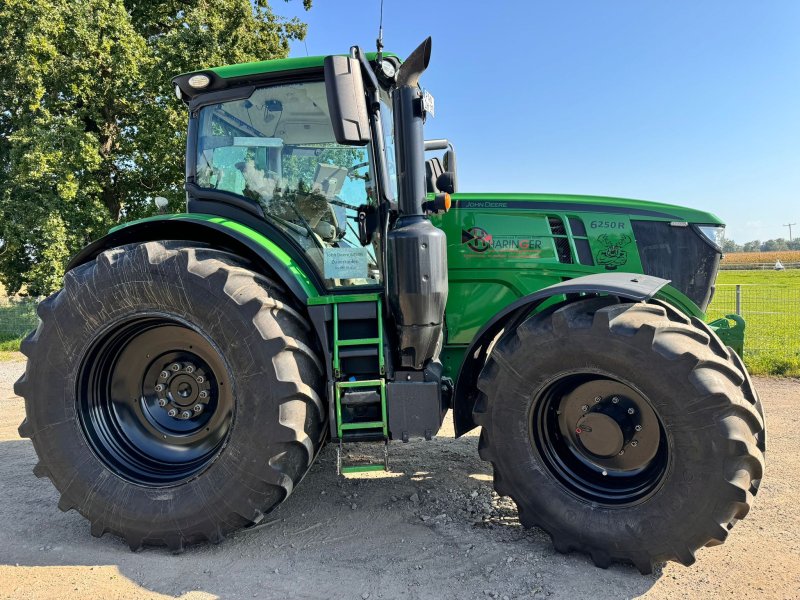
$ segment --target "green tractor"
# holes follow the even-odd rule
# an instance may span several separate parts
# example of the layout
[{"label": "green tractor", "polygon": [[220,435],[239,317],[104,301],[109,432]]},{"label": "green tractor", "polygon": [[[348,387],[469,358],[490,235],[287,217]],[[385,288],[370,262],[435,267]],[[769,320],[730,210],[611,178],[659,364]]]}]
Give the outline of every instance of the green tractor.
[{"label": "green tractor", "polygon": [[[374,442],[377,456],[388,453],[388,442],[434,437],[450,409],[457,437],[481,426],[479,454],[493,465],[495,490],[517,502],[521,524],[549,532],[557,551],[586,551],[601,568],[620,560],[648,573],[661,560],[692,564],[697,548],[722,543],[735,522],[747,514],[763,474],[765,443],[763,408],[740,358],[703,320],[721,257],[719,219],[698,210],[625,199],[550,195],[457,193],[456,155],[448,140],[424,140],[423,125],[433,100],[418,84],[431,56],[429,38],[404,61],[380,52],[267,61],[206,69],[174,78],[176,93],[189,106],[185,213],[159,215],[117,227],[72,258],[62,289],[39,304],[40,326],[22,343],[28,368],[14,389],[27,403],[20,434],[31,439],[40,460],[33,472],[50,479],[60,493],[59,509],[75,509],[90,521],[92,535],[121,535],[133,549],[161,544],[176,552],[197,541],[219,542],[229,533],[255,524],[292,493],[327,440],[337,444],[340,473],[387,468],[385,463],[352,464],[341,451],[352,442]],[[718,330],[735,337],[737,326]]]}]

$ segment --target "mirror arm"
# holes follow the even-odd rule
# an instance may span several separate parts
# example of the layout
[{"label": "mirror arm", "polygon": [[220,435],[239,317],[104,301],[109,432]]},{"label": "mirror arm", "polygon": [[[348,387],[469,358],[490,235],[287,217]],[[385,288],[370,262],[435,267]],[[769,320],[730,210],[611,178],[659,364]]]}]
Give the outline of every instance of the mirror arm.
[{"label": "mirror arm", "polygon": [[379,90],[379,85],[375,74],[364,54],[358,46],[354,46],[350,49],[352,57],[357,59],[362,67],[362,71],[367,77],[369,81],[368,86],[368,95],[370,103],[370,110],[374,113],[380,111]]},{"label": "mirror arm", "polygon": [[388,186],[388,169],[386,163],[382,121],[380,117],[380,88],[375,74],[364,54],[358,46],[353,46],[350,50],[352,57],[358,60],[362,68],[362,73],[366,74],[368,81],[365,86],[369,100],[369,108],[370,120],[373,132],[372,147],[374,156],[378,166],[379,176],[377,180],[379,198],[392,210],[395,199],[391,198],[387,192]]}]

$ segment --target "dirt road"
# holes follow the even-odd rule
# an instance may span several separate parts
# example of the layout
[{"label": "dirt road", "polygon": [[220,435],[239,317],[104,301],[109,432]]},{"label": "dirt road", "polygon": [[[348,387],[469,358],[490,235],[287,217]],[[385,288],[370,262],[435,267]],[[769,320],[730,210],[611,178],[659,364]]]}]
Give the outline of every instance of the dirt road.
[{"label": "dirt road", "polygon": [[544,532],[520,528],[513,502],[493,495],[489,468],[478,457],[475,434],[454,441],[445,431],[433,441],[391,445],[392,474],[343,480],[335,476],[334,449],[329,445],[297,491],[258,528],[234,535],[219,546],[201,545],[175,557],[161,548],[134,553],[116,537],[91,538],[87,523],[76,512],[62,513],[56,508],[57,495],[48,480],[38,480],[30,473],[36,459],[31,444],[16,434],[25,409],[11,388],[25,365],[21,362],[0,363],[0,598],[178,598],[190,600],[217,598],[336,599],[561,598],[800,598],[800,431],[797,412],[800,407],[800,381],[765,379],[756,380],[767,412],[769,427],[767,473],[751,516],[736,526],[726,545],[701,550],[693,568],[670,564],[645,577],[631,567],[616,565],[607,570],[596,569],[585,555],[557,555]]}]

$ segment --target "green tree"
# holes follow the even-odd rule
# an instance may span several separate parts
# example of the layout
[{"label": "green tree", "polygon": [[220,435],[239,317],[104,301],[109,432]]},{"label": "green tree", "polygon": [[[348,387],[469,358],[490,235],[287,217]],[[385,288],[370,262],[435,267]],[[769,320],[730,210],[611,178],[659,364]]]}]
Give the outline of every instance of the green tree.
[{"label": "green tree", "polygon": [[761,245],[760,240],[753,240],[755,241],[746,242],[743,246],[743,252],[756,252],[760,251]]},{"label": "green tree", "polygon": [[742,252],[742,247],[733,240],[725,238],[723,241],[722,248],[724,253]]},{"label": "green tree", "polygon": [[782,238],[776,239],[771,239],[764,242],[761,246],[761,250],[766,252],[769,251],[784,251],[789,249],[788,245],[786,240]]},{"label": "green tree", "polygon": [[[112,0],[5,0],[0,7],[0,25],[5,47],[0,56],[0,280],[12,294],[25,285],[31,294],[45,294],[59,287],[67,258],[116,223],[152,213],[151,199],[158,194],[168,198],[173,209],[181,208],[186,108],[176,99],[170,81],[173,75],[204,67],[288,56],[289,40],[305,38],[306,26],[301,21],[276,16],[267,0],[196,0],[191,2]],[[308,11],[312,1],[303,0]]]}]

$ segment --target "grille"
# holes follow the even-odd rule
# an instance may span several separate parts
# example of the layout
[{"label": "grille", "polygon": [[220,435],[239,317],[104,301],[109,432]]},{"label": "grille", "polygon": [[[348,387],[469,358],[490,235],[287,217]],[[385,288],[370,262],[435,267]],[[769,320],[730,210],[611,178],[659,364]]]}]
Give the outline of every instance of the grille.
[{"label": "grille", "polygon": [[573,263],[573,259],[565,226],[560,217],[548,217],[549,226],[552,233],[555,245],[559,262],[569,264]]},{"label": "grille", "polygon": [[671,285],[681,291],[705,311],[711,298],[721,256],[719,252],[706,243],[693,227],[674,227],[665,222],[649,221],[631,221],[645,275],[646,274],[671,280]]}]

